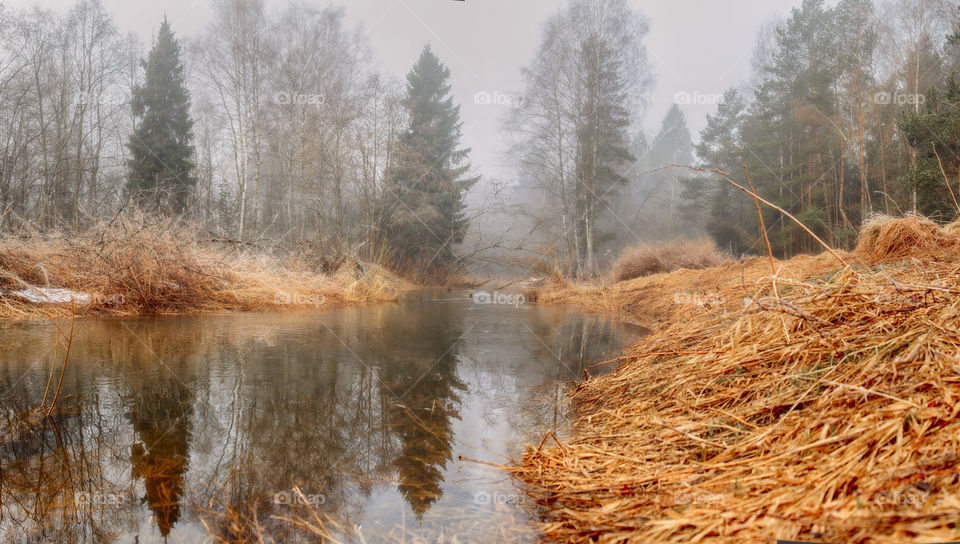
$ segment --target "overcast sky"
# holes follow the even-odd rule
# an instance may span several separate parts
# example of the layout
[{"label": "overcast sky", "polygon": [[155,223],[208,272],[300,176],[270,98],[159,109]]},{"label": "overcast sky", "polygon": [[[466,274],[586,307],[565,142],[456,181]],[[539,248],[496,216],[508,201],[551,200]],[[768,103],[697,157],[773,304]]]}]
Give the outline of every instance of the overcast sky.
[{"label": "overcast sky", "polygon": [[[400,78],[411,68],[426,41],[451,69],[456,99],[461,102],[466,145],[473,147],[472,161],[476,171],[487,176],[510,176],[510,171],[504,164],[500,124],[506,108],[474,103],[478,92],[510,94],[522,92],[521,67],[528,63],[538,44],[542,22],[560,8],[561,0],[341,0],[353,22],[364,25],[382,69]],[[749,77],[751,57],[757,31],[765,22],[784,17],[799,0],[631,0],[649,20],[651,29],[645,41],[656,83],[642,124],[651,138],[677,96],[692,103],[681,105],[695,139],[705,123],[705,115],[712,112],[711,97],[732,86],[737,86]],[[136,32],[148,44],[165,12],[180,36],[195,37],[213,17],[208,0],[103,0],[122,30]],[[38,4],[60,10],[68,8],[70,0],[6,0],[5,4],[23,7]]]}]

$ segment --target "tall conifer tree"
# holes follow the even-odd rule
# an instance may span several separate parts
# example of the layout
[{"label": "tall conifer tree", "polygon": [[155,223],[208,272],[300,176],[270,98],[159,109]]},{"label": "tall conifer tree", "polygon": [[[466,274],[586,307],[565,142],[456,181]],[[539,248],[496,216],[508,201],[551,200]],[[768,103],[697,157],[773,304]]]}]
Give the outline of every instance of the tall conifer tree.
[{"label": "tall conifer tree", "polygon": [[127,144],[131,154],[128,164],[127,192],[142,206],[167,212],[180,213],[185,210],[188,196],[196,184],[194,173],[194,147],[192,141],[192,120],[190,116],[190,96],[185,84],[184,66],[181,60],[179,44],[165,18],[161,25],[157,40],[147,59],[141,63],[145,71],[145,82],[134,88],[131,103],[137,125]]},{"label": "tall conifer tree", "polygon": [[467,158],[471,149],[460,147],[461,131],[460,110],[451,97],[450,70],[439,61],[428,45],[407,77],[405,104],[409,117],[409,123],[399,143],[396,165],[388,175],[384,230],[384,237],[400,265],[421,274],[444,273],[455,260],[454,245],[463,242],[469,223],[465,211],[464,195],[478,179],[464,177],[470,168]]}]

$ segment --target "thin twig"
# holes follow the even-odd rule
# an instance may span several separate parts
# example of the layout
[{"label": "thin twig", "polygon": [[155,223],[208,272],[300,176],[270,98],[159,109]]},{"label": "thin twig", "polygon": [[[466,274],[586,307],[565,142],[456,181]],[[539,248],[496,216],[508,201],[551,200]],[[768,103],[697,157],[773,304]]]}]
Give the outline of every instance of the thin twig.
[{"label": "thin twig", "polygon": [[959,215],[960,213],[960,204],[958,204],[956,197],[953,191],[949,181],[948,177],[945,172],[941,159],[937,150],[934,142],[930,142],[938,162],[939,168],[943,176],[946,185],[950,193],[954,205]]},{"label": "thin twig", "polygon": [[766,205],[782,213],[795,223],[812,237],[846,268],[850,265],[833,249],[794,216],[781,207],[766,200],[755,193],[731,180],[728,174],[722,170],[713,168],[706,168],[689,165],[676,164],[672,164],[667,167],[678,167],[706,173],[713,173],[722,176],[725,181],[737,189],[755,198]]}]

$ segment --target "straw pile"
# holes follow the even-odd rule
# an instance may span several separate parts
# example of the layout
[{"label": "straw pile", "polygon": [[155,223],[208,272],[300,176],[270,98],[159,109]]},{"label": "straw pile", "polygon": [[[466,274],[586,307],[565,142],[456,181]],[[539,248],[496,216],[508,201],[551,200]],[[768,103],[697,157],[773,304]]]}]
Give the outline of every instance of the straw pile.
[{"label": "straw pile", "polygon": [[[960,304],[960,264],[954,261],[957,239],[941,229],[931,230],[919,217],[888,221],[862,240],[854,257],[878,262],[920,254],[923,258],[870,268],[857,264],[847,268],[832,256],[804,257],[777,264],[778,274],[771,274],[767,258],[742,264],[740,278],[728,267],[705,272],[727,276],[708,303],[691,305],[684,298],[659,314],[664,320],[660,330],[629,349],[617,371],[580,384],[572,394],[578,418],[571,437],[529,448],[514,473],[531,486],[531,495],[545,508],[541,527],[548,539],[566,542],[772,542],[775,538],[827,542],[946,542],[960,537]],[[765,260],[767,276],[756,276]],[[906,233],[927,233],[911,239]]]},{"label": "straw pile", "polygon": [[916,215],[908,215],[902,219],[883,215],[876,215],[866,221],[862,229],[855,252],[863,261],[872,264],[907,258],[934,259],[957,253],[960,248],[960,238],[955,224],[948,225],[942,229],[932,220]]}]

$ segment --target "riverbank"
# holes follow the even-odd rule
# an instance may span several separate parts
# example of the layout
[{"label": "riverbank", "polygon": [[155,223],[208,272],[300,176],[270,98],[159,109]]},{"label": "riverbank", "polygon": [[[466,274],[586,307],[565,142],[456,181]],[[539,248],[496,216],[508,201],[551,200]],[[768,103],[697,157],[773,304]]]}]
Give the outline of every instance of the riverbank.
[{"label": "riverbank", "polygon": [[582,382],[572,394],[577,419],[572,435],[529,448],[514,471],[544,510],[541,530],[552,541],[647,542],[770,542],[773,538],[830,542],[931,542],[957,540],[960,509],[960,358],[960,241],[953,226],[942,229],[926,219],[878,220],[864,228],[857,251],[798,257],[785,261],[758,258],[699,271],[680,270],[606,286],[571,286],[538,292],[538,299],[646,316],[656,323],[655,332],[627,350],[616,372]]},{"label": "riverbank", "polygon": [[156,315],[213,312],[237,312],[334,307],[356,302],[394,301],[411,285],[379,266],[353,261],[332,272],[318,272],[314,263],[296,254],[279,256],[255,246],[228,241],[205,239],[196,229],[172,221],[121,217],[78,233],[41,235],[33,233],[0,238],[0,318],[11,319],[89,315]]}]

